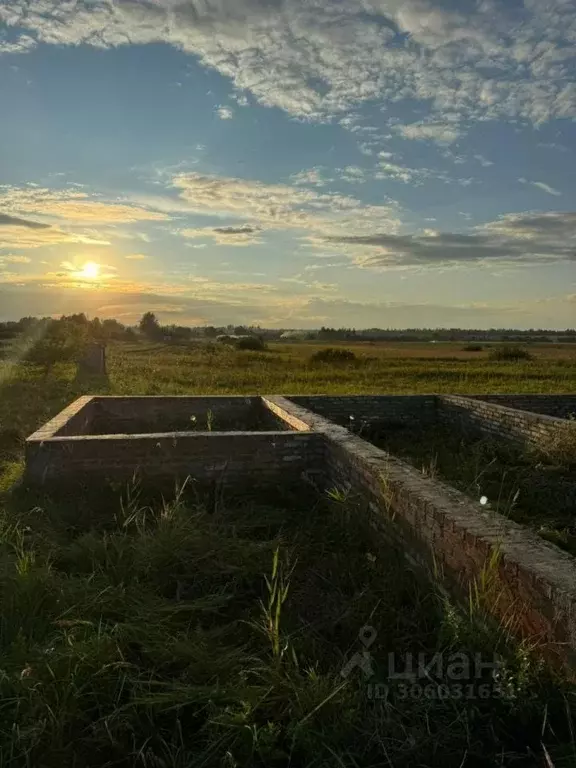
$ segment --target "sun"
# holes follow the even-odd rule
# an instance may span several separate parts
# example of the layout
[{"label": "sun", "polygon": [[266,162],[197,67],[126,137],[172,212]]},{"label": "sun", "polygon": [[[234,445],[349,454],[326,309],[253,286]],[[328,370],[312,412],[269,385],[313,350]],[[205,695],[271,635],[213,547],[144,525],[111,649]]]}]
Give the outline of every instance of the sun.
[{"label": "sun", "polygon": [[100,274],[100,265],[94,262],[88,262],[78,271],[78,277],[88,280],[94,280],[98,278]]}]

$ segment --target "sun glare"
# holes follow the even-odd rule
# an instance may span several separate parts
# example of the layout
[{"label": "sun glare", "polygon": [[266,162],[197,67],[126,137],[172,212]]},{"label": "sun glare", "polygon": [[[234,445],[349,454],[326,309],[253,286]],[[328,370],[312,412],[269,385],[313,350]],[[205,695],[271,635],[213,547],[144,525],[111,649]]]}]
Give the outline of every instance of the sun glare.
[{"label": "sun glare", "polygon": [[100,273],[100,265],[96,263],[92,262],[87,262],[78,273],[78,276],[83,279],[90,280],[94,280],[98,278]]}]

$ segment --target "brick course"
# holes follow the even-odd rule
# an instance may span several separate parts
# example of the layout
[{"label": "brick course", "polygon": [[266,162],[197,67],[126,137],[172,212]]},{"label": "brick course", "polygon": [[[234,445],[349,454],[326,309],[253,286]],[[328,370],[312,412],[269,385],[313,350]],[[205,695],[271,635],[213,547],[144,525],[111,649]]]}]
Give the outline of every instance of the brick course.
[{"label": "brick course", "polygon": [[342,395],[288,396],[290,400],[308,410],[325,417],[338,424],[348,427],[375,426],[382,422],[393,422],[401,424],[418,423],[435,420],[436,400],[435,395]]},{"label": "brick course", "polygon": [[543,439],[555,437],[560,430],[576,430],[576,423],[565,419],[524,410],[518,410],[498,403],[488,402],[484,399],[453,395],[439,395],[437,399],[439,421],[448,426],[457,426],[463,429],[472,429],[494,437],[519,444],[538,447]]},{"label": "brick course", "polygon": [[465,597],[479,580],[482,572],[492,561],[493,592],[490,596],[492,612],[503,620],[512,621],[511,628],[520,634],[542,643],[544,652],[555,662],[576,666],[576,559],[525,528],[496,513],[486,511],[463,494],[440,481],[426,477],[416,470],[343,428],[285,398],[269,397],[271,404],[280,413],[284,410],[294,422],[323,433],[327,439],[327,481],[347,490],[378,515],[387,536],[403,549],[409,561],[425,568],[433,579],[440,579],[455,594]]},{"label": "brick course", "polygon": [[576,395],[553,395],[531,394],[497,394],[493,395],[473,395],[467,397],[505,406],[523,411],[530,411],[536,413],[564,419],[576,418]]},{"label": "brick course", "polygon": [[[558,428],[574,429],[576,425],[557,417],[509,407],[480,397],[432,396],[346,396],[238,398],[81,398],[30,437],[26,445],[26,480],[34,482],[82,478],[109,478],[128,482],[136,470],[153,482],[190,476],[202,482],[218,481],[230,486],[281,484],[306,477],[320,484],[342,487],[373,513],[388,537],[404,552],[409,561],[420,566],[458,595],[465,595],[478,581],[487,563],[495,562],[491,574],[496,584],[491,606],[494,614],[508,621],[513,614],[518,632],[543,642],[549,657],[576,667],[576,559],[538,537],[528,529],[483,508],[443,482],[432,479],[349,431],[351,414],[355,425],[407,424],[440,422],[460,425],[504,439],[534,444]],[[281,424],[285,430],[246,432],[163,432],[140,435],[89,435],[99,409],[119,425],[144,411],[154,422],[176,409],[187,415],[209,411],[243,418],[257,409],[273,425]],[[560,401],[552,407],[559,413]]]},{"label": "brick course", "polygon": [[188,476],[201,481],[221,480],[225,485],[245,484],[247,480],[264,485],[294,480],[304,472],[319,471],[324,460],[325,448],[323,435],[312,433],[270,432],[247,433],[205,433],[197,432],[142,435],[56,437],[48,439],[28,439],[26,446],[26,480],[34,482],[101,477],[121,481],[130,481],[136,471],[143,479],[155,481],[160,478],[184,479]]}]

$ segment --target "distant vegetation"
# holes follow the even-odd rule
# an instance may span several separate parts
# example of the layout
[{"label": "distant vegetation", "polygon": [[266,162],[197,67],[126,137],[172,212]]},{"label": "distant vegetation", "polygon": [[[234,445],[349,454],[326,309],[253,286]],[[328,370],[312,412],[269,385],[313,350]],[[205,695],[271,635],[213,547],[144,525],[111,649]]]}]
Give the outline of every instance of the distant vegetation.
[{"label": "distant vegetation", "polygon": [[[172,343],[180,343],[196,340],[214,340],[219,336],[257,336],[267,341],[314,342],[376,342],[380,341],[397,342],[464,342],[472,346],[488,342],[500,342],[516,344],[528,342],[547,343],[576,343],[576,329],[559,330],[541,329],[520,330],[508,329],[428,329],[424,328],[404,329],[386,329],[376,328],[366,329],[322,327],[314,330],[268,329],[257,326],[230,325],[222,326],[205,325],[192,327],[176,325],[162,325],[154,313],[147,311],[135,327],[128,327],[112,319],[101,320],[97,318],[89,320],[82,314],[70,315],[68,319],[81,324],[93,324],[94,334],[107,339],[120,339],[139,334],[150,340]],[[49,321],[50,318],[25,317],[20,320],[0,323],[0,342],[9,341],[25,332],[34,324]]]},{"label": "distant vegetation", "polygon": [[253,336],[245,336],[238,339],[235,344],[236,349],[250,351],[262,351],[266,349],[266,345],[264,341],[261,337]]},{"label": "distant vegetation", "polygon": [[[147,395],[293,393],[576,392],[576,345],[534,345],[532,359],[491,359],[462,351],[462,340],[447,344],[343,341],[277,341],[279,332],[239,327],[190,329],[161,325],[153,314],[143,317],[138,329],[74,314],[57,320],[30,318],[2,329],[6,354],[0,362],[0,630],[2,649],[0,676],[0,764],[17,768],[136,766],[147,768],[286,766],[467,765],[572,765],[576,744],[571,734],[573,692],[562,683],[551,684],[525,647],[511,646],[501,632],[485,629],[480,602],[463,614],[416,581],[408,570],[342,491],[320,497],[305,486],[293,489],[296,500],[236,499],[233,505],[216,493],[208,501],[194,493],[179,495],[173,502],[144,499],[135,489],[111,494],[80,492],[58,498],[35,495],[13,484],[21,477],[24,438],[82,394]],[[358,669],[348,683],[341,675],[343,664],[361,649],[357,633],[367,622],[376,628],[375,660],[380,669],[391,652],[501,652],[506,660],[502,696],[461,701],[393,696],[389,701],[367,700],[367,685]],[[506,462],[515,486],[525,479],[526,507],[512,495],[509,508],[528,514],[545,509],[550,497],[547,479],[550,461],[573,450],[564,434],[546,446],[547,464],[536,474],[519,461]],[[76,357],[91,340],[107,345],[107,377],[85,378],[77,374]],[[478,466],[491,465],[494,453],[466,451],[447,458],[462,479],[478,480]],[[547,519],[544,535],[572,550],[571,508],[564,519]],[[473,489],[499,500],[501,479],[485,473]],[[237,347],[243,335],[268,347],[247,352]],[[543,742],[552,762],[540,761]],[[222,332],[233,344],[216,343]]]},{"label": "distant vegetation", "polygon": [[491,350],[489,356],[491,360],[500,361],[511,361],[532,360],[533,358],[532,354],[526,349],[520,346],[508,345],[504,345],[502,346],[498,346]]},{"label": "distant vegetation", "polygon": [[330,348],[330,347],[318,351],[313,354],[309,360],[313,363],[319,363],[336,365],[356,362],[358,358],[354,352],[345,348]]}]

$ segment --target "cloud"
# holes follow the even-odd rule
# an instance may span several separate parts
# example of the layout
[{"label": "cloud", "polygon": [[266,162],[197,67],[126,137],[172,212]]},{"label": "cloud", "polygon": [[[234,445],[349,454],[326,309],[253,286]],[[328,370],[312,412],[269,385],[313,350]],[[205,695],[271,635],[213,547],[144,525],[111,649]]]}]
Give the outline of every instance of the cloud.
[{"label": "cloud", "polygon": [[35,48],[37,44],[35,39],[33,37],[26,35],[21,35],[17,40],[10,42],[0,40],[0,55],[5,54],[21,54],[26,53]]},{"label": "cloud", "polygon": [[[322,234],[336,234],[340,232],[360,233],[376,229],[397,231],[400,225],[398,217],[398,206],[392,202],[387,205],[373,205],[365,204],[350,196],[324,193],[311,189],[283,184],[268,184],[254,180],[193,173],[175,175],[173,186],[180,191],[180,196],[194,213],[243,220],[243,224],[258,228],[263,233],[267,230],[294,230]],[[199,237],[240,238],[240,243],[260,233],[237,233],[215,232],[205,228],[194,228],[180,233],[187,237]]]},{"label": "cloud", "polygon": [[542,327],[565,328],[573,324],[574,297],[564,296],[538,302],[526,302],[473,304],[379,301],[350,301],[324,294],[283,295],[252,288],[250,295],[226,292],[203,294],[203,284],[198,283],[198,295],[174,295],[161,289],[146,291],[135,288],[121,293],[112,288],[105,291],[80,289],[54,285],[42,288],[5,283],[0,276],[0,321],[21,316],[24,307],[33,308],[34,313],[43,316],[82,312],[103,318],[115,317],[128,324],[135,324],[146,310],[156,312],[162,321],[197,325],[258,324],[268,327],[318,328],[322,325],[363,328],[374,327],[404,328],[409,327],[464,327],[485,328],[506,326],[519,328]]},{"label": "cloud", "polygon": [[475,154],[474,157],[481,165],[483,167],[489,167],[495,164],[491,161],[480,154]]},{"label": "cloud", "polygon": [[214,228],[213,231],[218,234],[234,236],[237,235],[249,235],[261,232],[260,231],[260,228],[247,225],[243,225],[238,227],[231,226]]},{"label": "cloud", "polygon": [[145,260],[149,257],[143,254],[129,254],[124,257],[128,260]]},{"label": "cloud", "polygon": [[465,265],[496,261],[503,265],[522,265],[576,261],[576,212],[561,213],[529,213],[505,215],[494,221],[473,228],[472,233],[462,234],[427,230],[421,234],[399,235],[384,233],[376,233],[361,236],[347,235],[325,238],[326,242],[351,247],[350,253],[358,266],[369,268],[377,268],[426,265],[430,266]]},{"label": "cloud", "polygon": [[20,218],[0,213],[0,227],[6,226],[19,227],[23,227],[33,229],[47,229],[50,225],[43,223]]},{"label": "cloud", "polygon": [[[123,201],[104,201],[83,191],[66,189],[62,190],[49,189],[35,186],[17,187],[0,185],[0,206],[9,213],[0,215],[0,226],[7,225],[26,226],[32,228],[42,228],[54,223],[90,224],[94,223],[111,224],[124,224],[142,221],[162,221],[171,218],[166,213],[143,206]],[[20,214],[31,215],[51,220],[47,222],[39,222],[23,220],[15,221],[14,216],[18,219]]]},{"label": "cloud", "polygon": [[257,226],[243,225],[239,226],[215,227],[193,228],[185,229],[180,231],[180,235],[189,238],[210,238],[220,245],[239,246],[245,246],[259,244],[263,241],[260,238],[261,228]]},{"label": "cloud", "polygon": [[333,179],[323,178],[323,169],[319,167],[315,167],[310,169],[305,169],[290,176],[292,183],[298,186],[307,186],[322,187],[333,181]]},{"label": "cloud", "polygon": [[236,94],[238,93],[230,95],[232,99],[233,98],[237,103],[240,107],[248,107],[250,104],[249,99],[243,94]]},{"label": "cloud", "polygon": [[223,106],[217,107],[216,113],[221,120],[231,120],[234,116],[234,110],[229,107]]},{"label": "cloud", "polygon": [[456,141],[460,137],[460,132],[457,126],[450,123],[420,122],[404,125],[394,125],[392,129],[406,139],[432,141],[439,144],[447,145]]},{"label": "cloud", "polygon": [[340,180],[352,184],[358,184],[365,183],[368,179],[370,174],[367,170],[357,166],[348,166],[340,170]]},{"label": "cloud", "polygon": [[433,180],[448,184],[458,184],[464,186],[469,184],[474,180],[465,178],[455,178],[442,171],[430,169],[425,167],[416,168],[403,165],[392,160],[394,156],[392,152],[378,152],[379,159],[372,177],[377,180],[392,180],[415,186],[421,186],[428,181]]},{"label": "cloud", "polygon": [[22,255],[13,255],[9,254],[11,255],[0,256],[0,264],[26,264],[31,263],[31,259],[29,257]]},{"label": "cloud", "polygon": [[447,111],[460,120],[522,120],[538,125],[556,118],[576,118],[576,86],[574,82],[574,40],[576,36],[576,17],[572,0],[526,0],[521,4],[482,2],[464,4],[459,12],[431,0],[347,0],[336,3],[326,0],[282,2],[278,0],[201,0],[152,2],[122,0],[112,3],[93,3],[86,0],[65,3],[16,1],[0,5],[0,21],[22,34],[16,43],[3,44],[5,51],[31,48],[38,42],[54,45],[90,45],[103,49],[132,44],[165,43],[197,58],[201,64],[228,78],[238,93],[249,94],[262,105],[277,107],[302,119],[324,120],[368,102],[416,101],[426,105],[437,127],[405,127],[409,138],[422,138],[449,143],[458,129],[442,126]]},{"label": "cloud", "polygon": [[0,231],[0,249],[17,250],[69,244],[76,244],[100,246],[110,245],[110,242],[90,234],[79,232],[69,232],[57,227],[48,227],[40,229],[23,226],[1,226]]},{"label": "cloud", "polygon": [[[64,244],[110,245],[109,236],[116,226],[145,221],[155,222],[169,220],[171,216],[150,206],[141,205],[127,201],[106,201],[82,191],[67,189],[50,189],[32,185],[21,187],[0,185],[0,206],[5,212],[0,215],[0,249],[22,249]],[[94,229],[96,225],[101,229]]]},{"label": "cloud", "polygon": [[543,182],[539,181],[533,181],[523,178],[518,179],[521,183],[528,184],[540,189],[548,194],[555,196],[561,196],[562,193],[558,190]]}]

